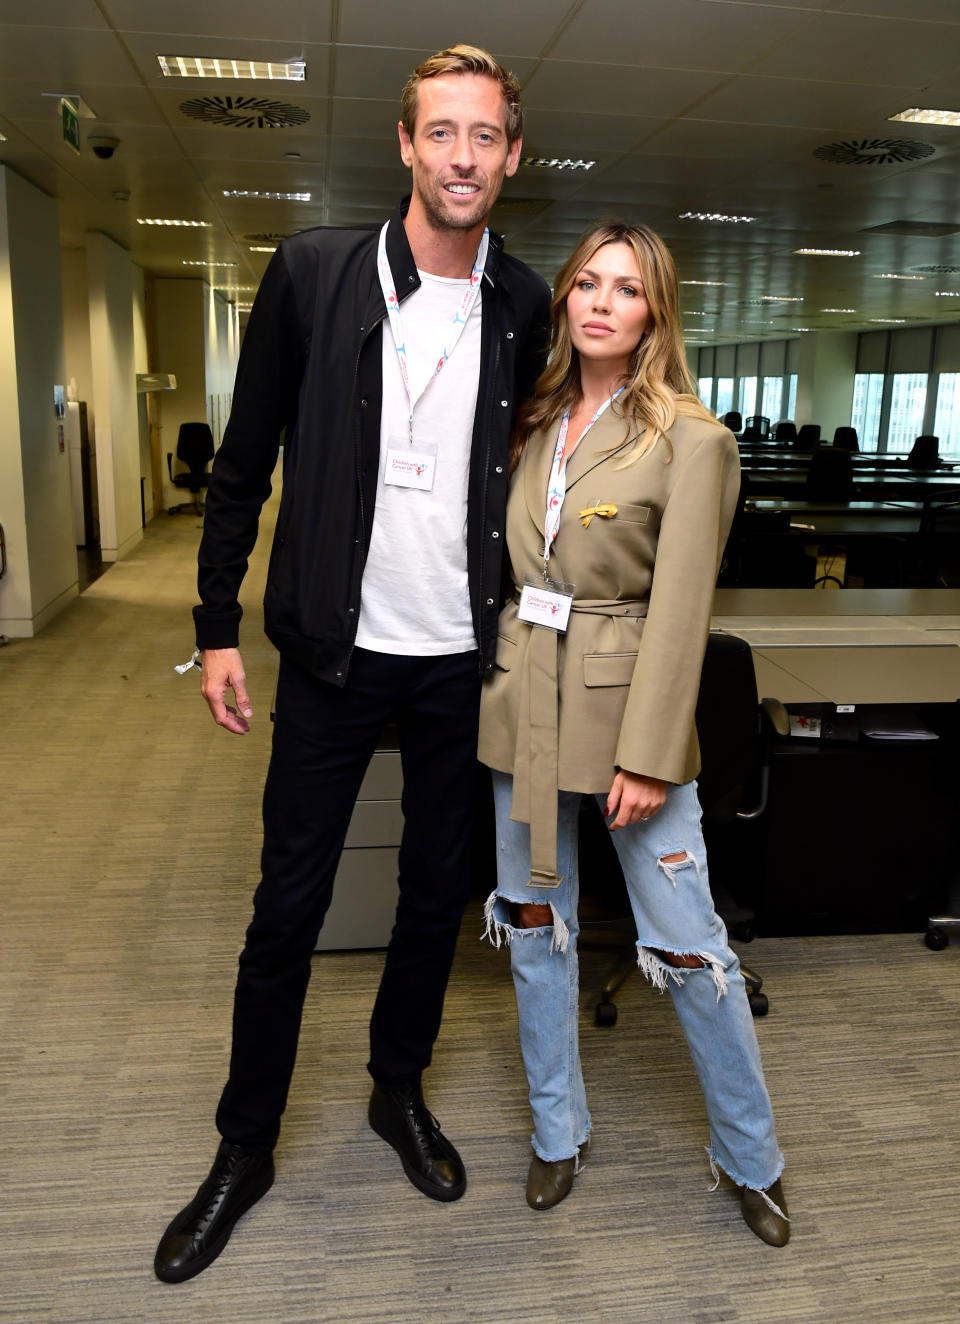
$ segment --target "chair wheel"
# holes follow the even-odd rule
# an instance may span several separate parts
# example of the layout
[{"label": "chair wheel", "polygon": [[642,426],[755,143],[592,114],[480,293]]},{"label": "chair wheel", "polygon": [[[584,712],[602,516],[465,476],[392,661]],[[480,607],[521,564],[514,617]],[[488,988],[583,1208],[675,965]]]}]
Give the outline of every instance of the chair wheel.
[{"label": "chair wheel", "polygon": [[748,1001],[753,1016],[758,1018],[768,1015],[769,1003],[767,996],[761,992],[757,992],[748,995]]},{"label": "chair wheel", "polygon": [[924,937],[924,942],[929,949],[936,951],[942,950],[948,946],[949,942],[949,938],[947,932],[942,928],[938,926],[932,926],[927,931]]},{"label": "chair wheel", "polygon": [[608,1028],[616,1024],[618,1016],[618,1009],[614,1003],[601,1001],[597,1005],[595,1011],[595,1025]]},{"label": "chair wheel", "polygon": [[745,943],[749,943],[753,941],[756,936],[756,931],[752,924],[748,921],[738,921],[733,926],[733,934],[736,939]]}]

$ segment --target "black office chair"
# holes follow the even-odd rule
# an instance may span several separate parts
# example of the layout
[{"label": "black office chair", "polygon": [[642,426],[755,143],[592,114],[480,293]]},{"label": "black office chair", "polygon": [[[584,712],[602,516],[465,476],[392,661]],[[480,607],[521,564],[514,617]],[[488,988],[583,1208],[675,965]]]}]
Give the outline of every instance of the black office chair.
[{"label": "black office chair", "polygon": [[794,422],[788,420],[777,422],[774,429],[774,438],[777,442],[791,444],[796,443],[798,434]]},{"label": "black office chair", "polygon": [[937,468],[939,464],[939,437],[931,434],[925,434],[916,438],[905,463],[911,468],[921,470]]},{"label": "black office chair", "polygon": [[821,445],[812,454],[804,485],[806,498],[840,503],[849,501],[853,494],[853,478],[851,453],[847,449]]},{"label": "black office chair", "polygon": [[856,429],[849,426],[842,426],[835,429],[833,441],[833,446],[853,453],[858,453],[860,448]]},{"label": "black office chair", "polygon": [[819,424],[802,424],[796,437],[796,449],[801,450],[813,450],[820,444],[821,428]]},{"label": "black office chair", "polygon": [[[770,753],[773,731],[785,736],[790,730],[786,710],[775,699],[759,702],[751,646],[738,637],[713,630],[708,638],[696,715],[702,762],[698,785],[710,860],[709,830],[759,818],[765,812],[768,796]],[[625,886],[610,835],[591,796],[584,798],[580,824],[580,875],[587,888],[600,874],[616,879],[620,895]],[[623,938],[616,961],[605,978],[595,1010],[595,1021],[599,1026],[612,1027],[618,1018],[614,995],[636,968],[636,946],[626,933],[633,920],[622,916],[612,920],[581,919],[581,932],[610,927]],[[769,1006],[759,974],[741,965],[753,1015],[764,1016]],[[755,935],[750,921],[738,920],[733,927],[734,936],[747,943]],[[581,948],[593,945],[589,937],[580,939]]]},{"label": "black office chair", "polygon": [[169,513],[174,514],[184,510],[189,510],[199,515],[203,513],[204,508],[199,499],[200,492],[209,485],[210,475],[206,468],[213,459],[215,451],[212,433],[206,422],[187,422],[180,425],[176,453],[178,461],[188,466],[186,472],[172,473],[172,453],[167,453],[168,469],[171,483],[177,488],[190,490],[193,500],[169,508]]},{"label": "black office chair", "polygon": [[745,430],[754,431],[759,432],[760,436],[764,439],[768,438],[770,427],[770,419],[764,416],[748,416],[745,421]]},{"label": "black office chair", "polygon": [[724,426],[735,434],[739,434],[742,430],[743,425],[741,414],[736,411],[730,411],[725,414],[721,420]]}]

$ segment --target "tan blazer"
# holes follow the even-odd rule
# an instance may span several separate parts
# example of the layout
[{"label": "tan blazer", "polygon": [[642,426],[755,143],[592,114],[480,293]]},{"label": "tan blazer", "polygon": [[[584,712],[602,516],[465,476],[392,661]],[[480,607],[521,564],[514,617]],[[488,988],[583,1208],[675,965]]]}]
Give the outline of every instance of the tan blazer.
[{"label": "tan blazer", "polygon": [[[618,767],[678,784],[692,779],[700,768],[694,717],[716,576],[739,492],[739,460],[735,437],[718,423],[681,417],[642,459],[625,465],[623,459],[639,429],[607,409],[568,461],[566,497],[549,565],[550,577],[575,584],[574,605],[565,636],[517,620],[517,601],[510,601],[501,614],[496,669],[483,688],[479,756],[489,766],[514,775],[513,818],[531,823],[534,872],[545,876],[539,886],[556,886],[555,791],[608,792]],[[513,481],[507,515],[507,540],[515,584],[542,576],[543,527],[547,487],[557,429],[532,436]],[[594,514],[585,528],[580,512],[602,504],[615,508],[615,515]]]}]

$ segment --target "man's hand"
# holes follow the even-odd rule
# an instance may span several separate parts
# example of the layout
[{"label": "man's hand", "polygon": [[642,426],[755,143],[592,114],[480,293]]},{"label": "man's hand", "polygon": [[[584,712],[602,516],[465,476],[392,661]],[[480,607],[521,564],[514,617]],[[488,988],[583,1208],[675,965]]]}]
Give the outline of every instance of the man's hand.
[{"label": "man's hand", "polygon": [[644,776],[621,770],[616,775],[606,803],[605,817],[617,816],[607,825],[612,831],[634,822],[642,821],[654,815],[665,803],[667,783],[662,780]]},{"label": "man's hand", "polygon": [[[234,733],[245,734],[250,730],[247,719],[252,716],[252,708],[247,694],[244,668],[240,652],[235,647],[226,649],[203,650],[201,692],[207,702],[216,723]],[[226,705],[227,690],[232,690],[237,707]]]}]

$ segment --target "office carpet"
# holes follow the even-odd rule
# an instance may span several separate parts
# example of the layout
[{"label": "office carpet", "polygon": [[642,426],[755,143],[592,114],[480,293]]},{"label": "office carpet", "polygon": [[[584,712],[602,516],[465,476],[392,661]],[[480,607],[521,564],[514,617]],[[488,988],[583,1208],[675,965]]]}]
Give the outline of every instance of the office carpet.
[{"label": "office carpet", "polygon": [[[570,1324],[571,1320],[783,1324],[870,1320],[874,1324],[944,1324],[960,1317],[957,1197],[960,1102],[960,944],[934,955],[912,934],[859,938],[761,939],[747,949],[771,996],[771,1015],[757,1024],[784,1152],[794,1239],[785,1250],[768,1249],[746,1229],[730,1186],[711,1192],[702,1101],[670,1003],[634,977],[623,990],[615,1029],[595,1029],[586,993],[582,1048],[595,1128],[595,1149],[569,1200],[547,1215],[529,1212],[523,1199],[529,1128],[506,955],[480,942],[480,900],[467,912],[435,1063],[427,1078],[428,1100],[468,1163],[469,1191],[453,1206],[429,1202],[404,1180],[396,1156],[366,1128],[366,1025],[383,957],[377,951],[317,957],[274,1188],[239,1225],[225,1254],[199,1278],[174,1288],[155,1281],[150,1264],[158,1234],[203,1177],[217,1143],[211,1118],[227,1064],[233,972],[256,876],[259,795],[268,749],[274,656],[258,630],[266,543],[253,558],[243,642],[255,710],[254,731],[242,740],[215,729],[201,701],[195,672],[178,678],[171,667],[190,656],[196,518],[160,516],[134,554],[111,568],[37,638],[0,648],[0,871],[3,880],[0,925],[0,1320],[27,1322],[357,1322]],[[605,956],[583,954],[585,988],[599,984]]]}]

